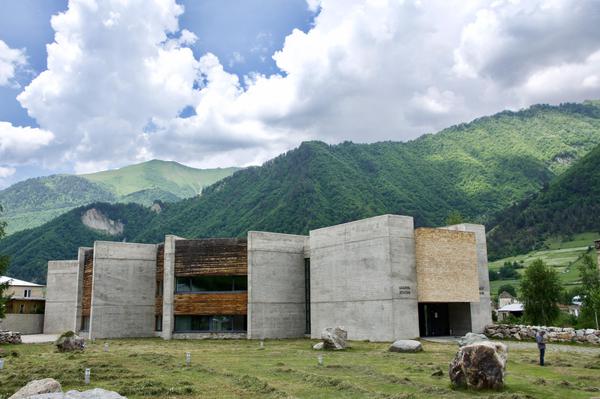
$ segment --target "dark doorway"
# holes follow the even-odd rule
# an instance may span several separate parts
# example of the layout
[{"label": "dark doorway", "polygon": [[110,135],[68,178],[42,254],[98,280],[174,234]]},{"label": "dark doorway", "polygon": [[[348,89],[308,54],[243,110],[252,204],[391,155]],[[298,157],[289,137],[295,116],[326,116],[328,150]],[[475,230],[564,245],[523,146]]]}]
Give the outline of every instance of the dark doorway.
[{"label": "dark doorway", "polygon": [[419,303],[418,306],[420,335],[425,337],[430,336],[445,336],[450,335],[449,326],[449,311],[447,303]]}]

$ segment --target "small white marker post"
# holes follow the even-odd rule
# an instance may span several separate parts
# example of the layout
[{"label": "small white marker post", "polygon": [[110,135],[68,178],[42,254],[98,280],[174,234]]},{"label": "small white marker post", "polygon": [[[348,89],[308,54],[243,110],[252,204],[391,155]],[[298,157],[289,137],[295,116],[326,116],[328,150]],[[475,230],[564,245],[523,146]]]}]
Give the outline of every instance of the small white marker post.
[{"label": "small white marker post", "polygon": [[90,384],[90,380],[91,370],[90,368],[86,368],[85,370],[85,374],[84,381],[86,385],[88,385]]},{"label": "small white marker post", "polygon": [[190,352],[186,352],[186,366],[189,367],[191,366],[191,354]]},{"label": "small white marker post", "polygon": [[0,370],[2,370],[4,366],[4,360],[2,359],[0,359]]},{"label": "small white marker post", "polygon": [[262,339],[260,342],[260,349],[264,349],[264,342]]},{"label": "small white marker post", "polygon": [[324,361],[323,360],[323,356],[321,355],[319,355],[317,359],[318,360],[318,364],[319,366],[323,366]]},{"label": "small white marker post", "polygon": [[110,344],[106,343],[104,345],[103,351],[104,349],[104,352],[108,352],[109,350],[109,345]]}]

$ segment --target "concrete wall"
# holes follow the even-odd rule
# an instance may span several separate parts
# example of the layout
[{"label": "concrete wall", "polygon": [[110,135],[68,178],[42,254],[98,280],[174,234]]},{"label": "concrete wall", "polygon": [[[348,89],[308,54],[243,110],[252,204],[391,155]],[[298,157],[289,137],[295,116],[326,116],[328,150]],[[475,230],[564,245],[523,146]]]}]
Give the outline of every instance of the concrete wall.
[{"label": "concrete wall", "polygon": [[71,261],[52,261],[48,262],[45,315],[44,322],[44,334],[58,334],[68,331],[77,331],[76,311],[77,301],[77,276],[79,263],[76,259]]},{"label": "concrete wall", "polygon": [[4,319],[0,319],[0,330],[5,330],[19,332],[22,334],[40,334],[43,332],[44,322],[44,314],[6,314]]},{"label": "concrete wall", "polygon": [[442,303],[455,302],[479,302],[479,285],[476,241],[474,233],[468,232],[429,228],[420,228],[415,230],[416,256],[416,266],[418,285],[418,302],[438,302]]},{"label": "concrete wall", "polygon": [[97,241],[94,245],[94,261],[89,338],[104,338],[149,337],[154,336],[156,277],[156,256],[157,246],[153,244],[143,244]]},{"label": "concrete wall", "polygon": [[417,284],[415,260],[414,226],[412,217],[391,215],[384,215],[349,223],[310,231],[311,277],[311,337],[319,338],[324,327],[345,326],[350,340],[391,341],[402,338],[413,338],[419,336],[417,297]]},{"label": "concrete wall", "polygon": [[308,237],[303,236],[261,232],[248,232],[248,338],[252,339],[304,337],[306,316],[305,307],[305,276],[304,255]]},{"label": "concrete wall", "polygon": [[174,323],[174,303],[175,281],[175,247],[176,241],[182,238],[172,235],[168,235],[165,237],[164,250],[164,261],[163,284],[163,302],[162,321],[163,323],[161,335],[164,340],[169,340],[173,337]]},{"label": "concrete wall", "polygon": [[444,227],[445,229],[471,232],[475,233],[477,256],[479,287],[479,302],[470,302],[471,314],[472,332],[483,333],[485,326],[492,323],[491,313],[492,311],[490,291],[486,236],[485,228],[483,225],[471,224],[460,224]]}]

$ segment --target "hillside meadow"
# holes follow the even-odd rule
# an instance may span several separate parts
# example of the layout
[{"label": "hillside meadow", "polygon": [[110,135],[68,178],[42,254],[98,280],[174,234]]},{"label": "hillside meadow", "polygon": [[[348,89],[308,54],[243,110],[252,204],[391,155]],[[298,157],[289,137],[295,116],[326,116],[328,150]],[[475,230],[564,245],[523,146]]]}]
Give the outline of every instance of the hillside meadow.
[{"label": "hillside meadow", "polygon": [[[98,387],[116,391],[129,398],[422,398],[587,398],[600,394],[598,371],[600,367],[600,348],[576,347],[576,352],[556,350],[557,345],[550,345],[547,357],[548,367],[542,368],[536,365],[537,350],[519,344],[509,352],[507,387],[501,392],[489,391],[479,392],[451,389],[447,375],[447,368],[457,349],[456,345],[424,342],[424,352],[415,354],[388,353],[386,343],[351,342],[352,348],[343,352],[315,352],[310,348],[314,342],[307,339],[266,341],[262,351],[258,342],[245,340],[165,341],[157,339],[99,341],[90,344],[83,354],[58,353],[51,344],[2,346],[6,362],[4,370],[0,370],[0,398],[5,399],[30,380],[49,377],[59,380],[65,389],[83,390]],[[85,368],[91,368],[91,386],[86,386],[83,382]],[[185,352],[191,352],[192,367],[185,367]],[[324,356],[324,366],[319,366],[317,360],[319,353]],[[109,342],[109,352],[103,351],[104,342]]]}]

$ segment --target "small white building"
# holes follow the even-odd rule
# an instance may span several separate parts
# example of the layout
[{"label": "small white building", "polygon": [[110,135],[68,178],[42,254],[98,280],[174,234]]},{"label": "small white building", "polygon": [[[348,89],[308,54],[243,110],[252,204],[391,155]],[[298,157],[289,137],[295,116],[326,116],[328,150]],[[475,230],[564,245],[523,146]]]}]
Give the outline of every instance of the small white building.
[{"label": "small white building", "polygon": [[498,317],[500,321],[504,320],[510,315],[517,317],[522,317],[524,310],[524,304],[517,302],[508,304],[498,309]]}]

